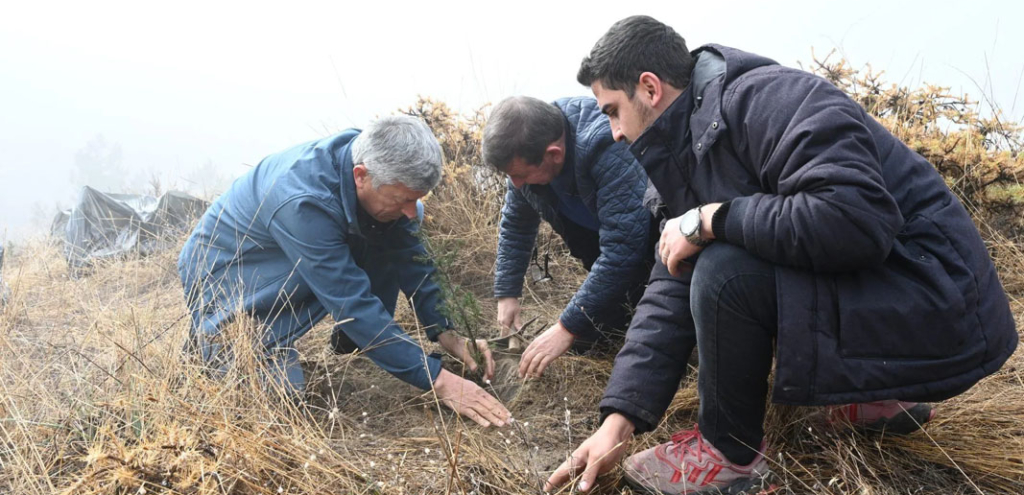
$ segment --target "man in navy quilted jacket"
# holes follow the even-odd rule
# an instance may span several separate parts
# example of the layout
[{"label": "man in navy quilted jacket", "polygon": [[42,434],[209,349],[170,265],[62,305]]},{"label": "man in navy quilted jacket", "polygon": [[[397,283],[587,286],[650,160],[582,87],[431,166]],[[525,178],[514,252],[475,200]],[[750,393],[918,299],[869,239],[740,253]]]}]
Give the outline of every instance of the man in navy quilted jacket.
[{"label": "man in navy quilted jacket", "polygon": [[551,103],[523,96],[505,99],[494,108],[484,132],[483,153],[485,164],[508,175],[508,188],[500,226],[494,291],[498,301],[498,321],[505,334],[521,328],[519,298],[541,220],[547,221],[566,243],[572,256],[580,260],[589,273],[558,319],[527,347],[520,362],[519,376],[539,376],[550,363],[569,350],[584,351],[599,343],[615,343],[627,327],[633,308],[640,297],[653,260],[652,215],[642,206],[648,177],[624,145],[615,142],[608,122],[592,97],[565,98]]}]

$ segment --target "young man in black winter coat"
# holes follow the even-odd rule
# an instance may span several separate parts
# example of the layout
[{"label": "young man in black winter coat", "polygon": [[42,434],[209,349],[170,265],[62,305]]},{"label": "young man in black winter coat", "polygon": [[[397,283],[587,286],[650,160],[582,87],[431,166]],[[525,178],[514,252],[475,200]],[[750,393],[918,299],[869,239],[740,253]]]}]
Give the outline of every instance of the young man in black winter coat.
[{"label": "young man in black winter coat", "polygon": [[670,442],[631,456],[623,465],[628,483],[655,493],[756,493],[767,479],[763,423],[773,354],[776,362],[772,399],[780,404],[833,405],[832,416],[862,427],[898,432],[914,431],[933,414],[927,403],[953,397],[1000,368],[1016,348],[1018,338],[1009,305],[983,241],[966,211],[930,163],[904,145],[841,91],[822,78],[782,66],[766,58],[719,45],[706,45],[691,53],[674,29],[646,16],[619,20],[597,43],[578,71],[578,82],[591,87],[618,140],[628,141],[664,204],[666,218],[649,287],[640,302],[601,403],[602,425],[549,479],[546,488],[560,486],[583,469],[579,486],[584,491],[622,458],[631,435],[652,430],[662,418],[677,388],[694,344],[699,348],[699,424],[693,430],[676,433]]}]

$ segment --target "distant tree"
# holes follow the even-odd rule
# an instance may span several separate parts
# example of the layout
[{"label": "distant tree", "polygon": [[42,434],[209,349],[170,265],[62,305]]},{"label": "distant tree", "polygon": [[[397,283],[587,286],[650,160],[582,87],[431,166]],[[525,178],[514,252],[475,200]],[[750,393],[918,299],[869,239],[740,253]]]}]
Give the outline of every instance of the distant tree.
[{"label": "distant tree", "polygon": [[200,197],[207,199],[212,199],[224,191],[231,184],[231,179],[223,174],[214,164],[209,158],[203,165],[193,168],[181,178],[190,192]]},{"label": "distant tree", "polygon": [[152,196],[157,197],[161,196],[164,192],[163,186],[163,182],[161,176],[159,172],[155,170],[151,170],[149,175],[148,188],[147,193]]},{"label": "distant tree", "polygon": [[39,201],[35,201],[30,208],[30,224],[33,230],[42,230],[49,229],[53,221],[56,214],[63,209],[59,202]]},{"label": "distant tree", "polygon": [[125,184],[126,173],[122,163],[122,152],[119,143],[109,143],[102,135],[98,134],[75,154],[75,166],[72,172],[71,182],[76,188],[87,185],[105,192],[121,192]]}]

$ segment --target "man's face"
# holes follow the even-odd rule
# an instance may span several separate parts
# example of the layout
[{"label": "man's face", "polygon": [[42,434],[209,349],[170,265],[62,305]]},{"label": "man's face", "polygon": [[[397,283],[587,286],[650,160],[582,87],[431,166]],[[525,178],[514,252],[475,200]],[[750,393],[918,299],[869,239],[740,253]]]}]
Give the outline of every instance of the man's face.
[{"label": "man's face", "polygon": [[416,202],[427,193],[413,190],[401,184],[383,185],[378,188],[373,188],[369,173],[362,164],[355,166],[353,172],[355,178],[357,197],[361,207],[373,218],[380,222],[391,222],[399,219],[403,216],[414,220],[417,216]]},{"label": "man's face", "polygon": [[637,139],[643,131],[655,121],[657,115],[653,107],[638,96],[641,89],[639,84],[633,98],[629,98],[625,91],[605,88],[600,81],[596,81],[590,86],[603,113],[608,116],[614,140],[631,143]]},{"label": "man's face", "polygon": [[511,180],[515,188],[519,189],[525,184],[549,184],[558,174],[561,171],[564,161],[558,159],[563,155],[555,155],[551,153],[545,153],[544,157],[539,165],[530,165],[522,157],[515,157],[503,171]]}]

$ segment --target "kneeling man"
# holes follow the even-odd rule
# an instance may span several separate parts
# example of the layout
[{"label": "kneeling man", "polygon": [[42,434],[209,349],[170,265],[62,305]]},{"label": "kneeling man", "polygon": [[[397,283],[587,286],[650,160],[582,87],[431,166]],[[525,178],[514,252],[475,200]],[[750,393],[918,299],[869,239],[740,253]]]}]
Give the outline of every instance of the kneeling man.
[{"label": "kneeling man", "polygon": [[671,441],[631,456],[623,465],[627,481],[645,491],[657,493],[753,493],[764,487],[769,468],[763,425],[774,356],[774,402],[795,405],[835,405],[832,417],[859,427],[897,433],[913,431],[932,417],[928,403],[953,397],[1000,368],[1013,353],[1019,338],[1007,299],[985,245],[969,214],[934,168],[826,79],[781,66],[768,58],[721,45],[706,45],[691,53],[675,30],[647,16],[634,16],[618,22],[599,40],[579,69],[578,81],[591,88],[619,139],[628,142],[662,197],[670,218],[660,238],[658,267],[680,277],[669,293],[648,289],[639,305],[634,318],[600,404],[603,424],[550,479],[548,489],[566,482],[574,468],[586,467],[579,486],[589,490],[597,474],[615,466],[632,434],[654,429],[672,401],[694,345],[699,349],[699,425],[673,435]]},{"label": "kneeling man", "polygon": [[572,348],[583,352],[597,343],[620,344],[634,307],[642,294],[653,260],[653,240],[652,215],[642,206],[648,178],[625,146],[614,141],[610,126],[593,98],[567,98],[551,103],[528,97],[511,97],[496,105],[484,130],[483,151],[485,163],[508,176],[508,187],[500,225],[494,291],[498,301],[498,323],[505,331],[521,328],[519,298],[541,220],[547,221],[564,240],[572,256],[580,260],[589,273],[556,322],[527,347],[520,362],[519,376],[539,376],[553,360]]},{"label": "kneeling man", "polygon": [[[322,140],[306,143],[266,157],[211,205],[185,245],[177,263],[193,320],[189,346],[210,368],[223,369],[231,358],[231,346],[221,331],[239,312],[248,313],[265,329],[252,337],[267,357],[271,377],[298,394],[306,386],[294,343],[329,313],[337,323],[331,341],[337,353],[360,349],[375,363],[398,378],[427,391],[432,387],[447,406],[483,425],[503,425],[510,413],[479,386],[442,369],[439,358],[429,355],[392,320],[399,289],[408,297],[430,340],[439,341],[448,351],[476,369],[467,340],[456,335],[440,310],[443,295],[431,278],[434,268],[416,234],[422,214],[420,199],[441,180],[442,152],[435,137],[421,120],[405,116],[383,117],[363,131],[349,130]],[[485,358],[486,376],[493,375],[493,361],[483,340],[474,343]]]}]

